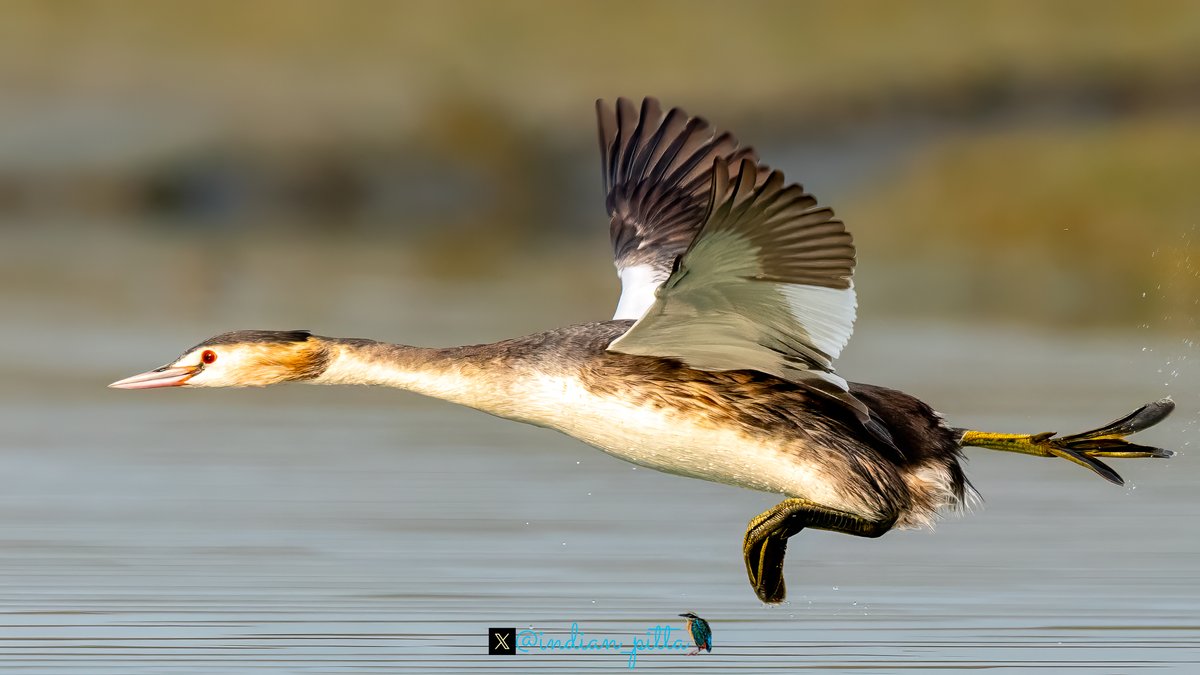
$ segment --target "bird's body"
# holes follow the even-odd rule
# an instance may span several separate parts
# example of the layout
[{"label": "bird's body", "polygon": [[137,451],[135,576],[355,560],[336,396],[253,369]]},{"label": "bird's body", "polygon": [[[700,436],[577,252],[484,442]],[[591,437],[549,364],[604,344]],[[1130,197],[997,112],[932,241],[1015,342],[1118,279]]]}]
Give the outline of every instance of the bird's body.
[{"label": "bird's body", "polygon": [[844,381],[831,365],[849,338],[857,308],[853,285],[854,246],[842,223],[804,191],[758,163],[754,152],[676,109],[665,113],[649,98],[638,115],[624,99],[613,109],[600,105],[601,146],[614,252],[623,290],[614,320],[573,326],[485,345],[431,349],[354,339],[318,337],[304,331],[235,331],[204,341],[167,366],[112,384],[123,389],[175,386],[259,386],[287,382],[382,385],[406,389],[568,434],[623,460],[665,472],[784,495],[784,501],[749,522],[743,549],[750,581],[761,600],[776,603],[784,598],[782,567],[787,539],[807,526],[874,538],[897,526],[930,525],[939,509],[961,505],[971,490],[958,463],[964,444],[1071,460],[1117,483],[1121,479],[1097,457],[1167,457],[1169,452],[1128,443],[1123,437],[1161,421],[1174,406],[1167,400],[1151,404],[1103,428],[1073,436],[993,434],[950,427],[930,406],[901,391]]},{"label": "bird's body", "polygon": [[[957,469],[958,444],[953,430],[939,423],[927,424],[919,433],[904,436],[913,458],[886,456],[869,435],[859,431],[853,417],[837,418],[838,407],[796,384],[754,371],[701,371],[674,360],[609,352],[608,345],[631,327],[632,321],[609,321],[567,327],[492,344],[428,350],[357,340],[311,339],[328,347],[328,366],[310,381],[322,384],[377,384],[395,386],[459,403],[502,417],[561,431],[625,461],[664,472],[816,501],[866,516],[896,514],[905,525],[928,523],[937,508],[959,502],[964,492],[963,477]],[[924,405],[901,392],[856,384],[851,389],[877,401],[881,410]],[[828,410],[829,415],[812,415],[813,409]]]}]

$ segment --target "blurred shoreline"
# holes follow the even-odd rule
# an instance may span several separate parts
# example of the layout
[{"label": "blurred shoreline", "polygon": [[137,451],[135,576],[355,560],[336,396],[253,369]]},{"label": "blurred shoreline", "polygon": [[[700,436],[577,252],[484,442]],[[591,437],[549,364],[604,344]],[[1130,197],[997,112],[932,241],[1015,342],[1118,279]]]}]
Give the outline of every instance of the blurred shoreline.
[{"label": "blurred shoreline", "polygon": [[[480,99],[446,98],[431,101],[411,130],[395,126],[339,129],[324,138],[300,133],[291,138],[255,124],[230,130],[214,119],[160,129],[110,128],[114,110],[74,107],[69,127],[91,127],[96,134],[115,134],[91,147],[78,147],[72,128],[56,139],[55,119],[46,120],[33,105],[24,119],[10,112],[8,124],[24,128],[25,139],[0,157],[0,213],[71,212],[97,214],[138,214],[208,218],[267,213],[313,224],[324,218],[412,217],[413,213],[453,207],[465,193],[486,191],[498,183],[526,194],[527,201],[563,200],[563,172],[571,179],[594,171],[591,100],[581,97],[571,115],[546,123]],[[811,147],[840,143],[853,148],[863,135],[887,149],[907,141],[929,147],[965,135],[1128,123],[1200,115],[1200,60],[1194,70],[1153,77],[1116,70],[1088,77],[1024,81],[1004,77],[886,88],[816,101],[782,101],[759,107],[728,110],[718,118],[683,101],[663,100],[714,120],[719,128],[737,130],[740,138],[769,155],[804,156]],[[854,176],[842,171],[837,189],[854,188]],[[504,179],[518,170],[517,179]]]},{"label": "blurred shoreline", "polygon": [[1200,40],[1200,4],[1166,1],[1143,7],[1117,2],[852,3],[643,3],[633,9],[599,2],[306,3],[302,12],[286,2],[215,3],[202,16],[183,5],[151,4],[134,11],[115,3],[10,2],[0,34],[0,80],[7,102],[0,114],[0,218],[11,284],[53,289],[77,279],[100,249],[137,279],[141,270],[129,251],[149,248],[190,275],[194,287],[256,288],[255,270],[315,266],[335,278],[390,254],[395,265],[438,279],[486,280],[514,269],[586,270],[588,290],[611,284],[591,104],[594,97],[655,95],[734,133],[845,219],[859,246],[858,280],[865,310],[905,317],[984,319],[1059,329],[1154,327],[1176,334],[1200,330],[1197,230],[1200,225]]}]

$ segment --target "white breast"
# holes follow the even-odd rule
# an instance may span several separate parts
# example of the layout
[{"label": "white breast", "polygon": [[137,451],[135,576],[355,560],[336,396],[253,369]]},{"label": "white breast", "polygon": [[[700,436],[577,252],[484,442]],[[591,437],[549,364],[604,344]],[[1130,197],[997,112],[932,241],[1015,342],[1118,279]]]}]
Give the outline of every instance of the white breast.
[{"label": "white breast", "polygon": [[619,397],[593,394],[575,377],[555,377],[542,375],[523,381],[521,394],[508,400],[519,402],[520,410],[496,411],[504,416],[561,431],[628,462],[665,472],[836,505],[845,500],[832,489],[833,484],[816,463],[804,459],[805,449],[794,447],[785,448],[769,439],[753,438],[735,428],[723,428],[697,416],[680,411],[635,404]]},{"label": "white breast", "polygon": [[[795,436],[783,440],[746,431],[731,422],[725,426],[696,413],[632,401],[617,393],[610,395],[595,394],[573,374],[550,374],[534,367],[504,370],[498,377],[477,368],[452,362],[407,366],[392,361],[358,357],[349,349],[336,352],[334,362],[315,382],[328,384],[365,383],[393,386],[465,405],[502,417],[558,430],[628,462],[669,473],[810,500],[863,515],[877,512],[878,505],[866,504],[836,490],[850,469],[842,466],[829,448],[807,446]],[[843,475],[830,476],[830,470]]]}]

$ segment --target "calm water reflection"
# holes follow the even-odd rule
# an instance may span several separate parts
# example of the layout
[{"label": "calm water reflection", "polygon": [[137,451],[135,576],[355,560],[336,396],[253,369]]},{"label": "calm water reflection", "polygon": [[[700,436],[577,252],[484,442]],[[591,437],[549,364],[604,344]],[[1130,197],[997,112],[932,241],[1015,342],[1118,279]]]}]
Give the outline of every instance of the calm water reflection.
[{"label": "calm water reflection", "polygon": [[382,317],[350,302],[330,302],[320,314],[291,313],[305,302],[259,287],[232,310],[218,301],[200,317],[172,309],[171,289],[133,288],[103,305],[6,290],[8,346],[0,356],[0,471],[6,478],[0,501],[0,670],[6,673],[173,673],[623,670],[625,657],[605,654],[486,657],[485,628],[510,625],[566,634],[573,621],[591,636],[629,637],[691,609],[713,622],[716,651],[703,657],[643,654],[639,670],[775,672],[797,669],[863,671],[1073,668],[1105,673],[1148,669],[1194,672],[1200,659],[1200,551],[1197,471],[1186,444],[1196,434],[1198,377],[1194,370],[1157,372],[1194,354],[1179,338],[1156,334],[1048,335],[867,319],[841,367],[844,374],[917,392],[962,424],[1017,431],[1086,429],[1166,393],[1175,393],[1180,411],[1144,439],[1185,452],[1170,462],[1118,462],[1131,486],[1119,489],[1068,463],[972,451],[968,470],[987,502],[967,517],[946,519],[935,532],[897,532],[874,542],[810,531],[793,540],[787,567],[790,603],[763,607],[748,588],[739,550],[744,523],[774,500],[769,496],[635,469],[561,436],[393,391],[292,386],[262,391],[117,392],[103,389],[106,382],[164,361],[200,338],[231,327],[295,327],[425,342],[478,341],[603,314],[609,297],[583,299],[512,276],[502,283],[429,286],[398,273],[388,283],[407,290]]}]

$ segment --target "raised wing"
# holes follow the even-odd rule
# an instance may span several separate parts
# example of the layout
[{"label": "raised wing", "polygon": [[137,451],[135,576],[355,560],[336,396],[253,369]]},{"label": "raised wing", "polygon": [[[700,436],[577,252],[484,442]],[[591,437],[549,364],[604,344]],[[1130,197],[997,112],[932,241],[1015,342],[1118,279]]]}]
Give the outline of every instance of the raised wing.
[{"label": "raised wing", "polygon": [[729,162],[718,160],[714,167],[712,192],[705,222],[665,283],[657,290],[655,302],[633,327],[608,347],[617,352],[675,358],[698,370],[755,370],[805,385],[845,404],[871,432],[890,443],[890,435],[865,406],[848,392],[846,382],[833,372],[832,363],[850,338],[857,306],[852,280],[856,252],[850,235],[830,209],[817,207],[817,200],[796,184],[786,185],[781,172],[765,170],[749,160],[740,160],[731,179]]},{"label": "raised wing", "polygon": [[638,114],[631,101],[619,97],[614,108],[597,100],[599,135],[607,210],[611,217],[610,232],[622,293],[614,319],[639,319],[654,301],[654,291],[669,277],[676,259],[688,249],[704,220],[710,197],[714,162],[721,157],[733,162],[756,159],[752,149],[740,147],[730,133],[718,133],[703,119],[689,117],[676,107],[664,114],[657,99],[645,98]]}]

